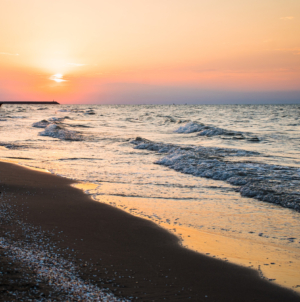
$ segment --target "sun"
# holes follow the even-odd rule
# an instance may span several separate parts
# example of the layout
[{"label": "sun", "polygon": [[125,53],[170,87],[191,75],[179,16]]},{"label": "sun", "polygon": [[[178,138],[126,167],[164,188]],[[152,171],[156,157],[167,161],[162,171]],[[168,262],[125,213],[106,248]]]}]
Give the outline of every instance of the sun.
[{"label": "sun", "polygon": [[58,83],[64,82],[67,81],[63,79],[63,74],[59,73],[55,74],[50,77],[50,80],[52,80]]}]

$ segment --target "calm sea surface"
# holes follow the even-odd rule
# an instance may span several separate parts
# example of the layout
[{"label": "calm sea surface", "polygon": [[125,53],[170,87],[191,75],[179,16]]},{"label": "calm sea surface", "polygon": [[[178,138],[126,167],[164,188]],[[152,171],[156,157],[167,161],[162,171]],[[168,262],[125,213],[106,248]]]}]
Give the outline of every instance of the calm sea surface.
[{"label": "calm sea surface", "polygon": [[0,110],[0,158],[31,167],[47,169],[52,173],[74,179],[84,184],[78,185],[96,200],[111,204],[135,215],[149,219],[172,231],[183,240],[182,244],[200,252],[254,268],[267,278],[299,291],[300,282],[300,105],[277,105],[255,106],[247,105],[213,106],[205,105],[137,106],[63,105],[57,106],[3,105]]}]

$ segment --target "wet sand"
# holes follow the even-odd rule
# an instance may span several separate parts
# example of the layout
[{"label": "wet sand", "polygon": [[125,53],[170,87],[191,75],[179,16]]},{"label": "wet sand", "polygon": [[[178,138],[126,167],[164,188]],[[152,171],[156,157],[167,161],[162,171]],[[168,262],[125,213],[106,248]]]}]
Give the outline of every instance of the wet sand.
[{"label": "wet sand", "polygon": [[[264,215],[258,215],[256,224],[251,226],[251,233],[239,228],[243,226],[243,216],[245,219],[244,221],[247,226],[247,217],[240,212],[240,224],[237,224],[236,216],[229,205],[230,200],[226,200],[224,195],[224,207],[221,211],[221,204],[218,208],[214,203],[215,209],[208,208],[207,204],[201,207],[201,213],[198,212],[196,217],[193,207],[190,203],[189,208],[190,216],[181,217],[179,221],[174,220],[178,213],[174,214],[175,210],[169,211],[170,203],[176,208],[177,200],[172,200],[167,203],[161,200],[145,198],[101,195],[101,202],[114,206],[128,213],[141,218],[150,220],[155,223],[174,234],[182,240],[181,244],[185,247],[197,252],[216,258],[246,267],[250,267],[258,271],[261,276],[281,286],[292,289],[300,294],[300,249],[292,245],[293,240],[289,241],[286,238],[296,239],[298,232],[292,231],[286,224],[293,225],[293,219],[287,221],[288,217],[280,214],[284,214],[272,208],[268,210],[272,216],[273,221],[277,221],[278,229],[269,231],[264,227],[267,222]],[[92,194],[95,198],[94,192],[100,192],[102,185],[99,190],[95,184],[87,183],[80,183],[71,185],[82,189],[88,194]],[[279,237],[279,228],[283,228],[291,232],[290,236],[282,237],[286,240],[274,240],[274,236]],[[260,237],[259,231],[262,229],[267,232],[266,236],[270,240]],[[161,217],[167,217],[166,213],[168,210],[171,214],[171,218],[167,220]],[[214,227],[217,225],[220,226],[223,222],[223,232]],[[197,228],[197,225],[205,225],[209,228]],[[232,225],[223,220],[227,219],[232,221]],[[220,198],[221,194],[211,197]],[[226,211],[226,206],[230,207],[230,211]],[[253,203],[248,198],[247,203]],[[231,226],[235,232],[230,232]],[[109,192],[113,192],[112,188]],[[107,186],[107,183],[102,186]]]},{"label": "wet sand", "polygon": [[[49,174],[31,170],[13,164],[0,162],[0,191],[7,196],[12,196],[11,201],[19,218],[24,221],[54,234],[51,239],[59,250],[63,250],[68,247],[74,250],[72,257],[78,264],[82,278],[109,289],[116,295],[122,297],[136,297],[141,301],[296,301],[300,301],[300,296],[292,291],[278,286],[260,278],[256,271],[202,255],[181,247],[178,243],[179,239],[150,221],[136,217],[108,205],[94,201],[80,190],[70,186],[74,181]],[[1,238],[11,226],[1,225]],[[16,231],[15,240],[24,239],[24,234]],[[1,260],[9,268],[4,256]],[[71,257],[66,253],[61,253],[65,257]],[[1,290],[5,293],[5,283]]]}]

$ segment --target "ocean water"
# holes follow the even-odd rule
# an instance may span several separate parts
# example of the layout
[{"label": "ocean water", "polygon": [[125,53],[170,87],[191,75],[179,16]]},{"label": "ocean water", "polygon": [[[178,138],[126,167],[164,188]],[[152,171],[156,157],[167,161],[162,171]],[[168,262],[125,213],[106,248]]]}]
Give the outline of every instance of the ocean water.
[{"label": "ocean water", "polygon": [[0,110],[0,159],[14,162],[29,167],[46,169],[52,173],[74,179],[80,184],[76,186],[83,189],[94,199],[120,208],[134,215],[149,219],[176,234],[182,241],[182,245],[208,255],[256,269],[263,277],[300,292],[300,106],[296,105],[161,105],[120,106],[84,105],[3,105]]}]

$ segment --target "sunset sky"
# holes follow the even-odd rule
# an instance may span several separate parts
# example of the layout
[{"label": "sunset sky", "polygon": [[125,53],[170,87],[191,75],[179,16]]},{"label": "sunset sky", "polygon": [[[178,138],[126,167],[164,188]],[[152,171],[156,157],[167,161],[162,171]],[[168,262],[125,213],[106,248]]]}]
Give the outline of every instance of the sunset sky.
[{"label": "sunset sky", "polygon": [[50,101],[55,100],[61,103],[113,104],[180,103],[300,103],[300,0],[212,0],[208,1],[194,0],[77,0],[0,0],[0,101]]}]

